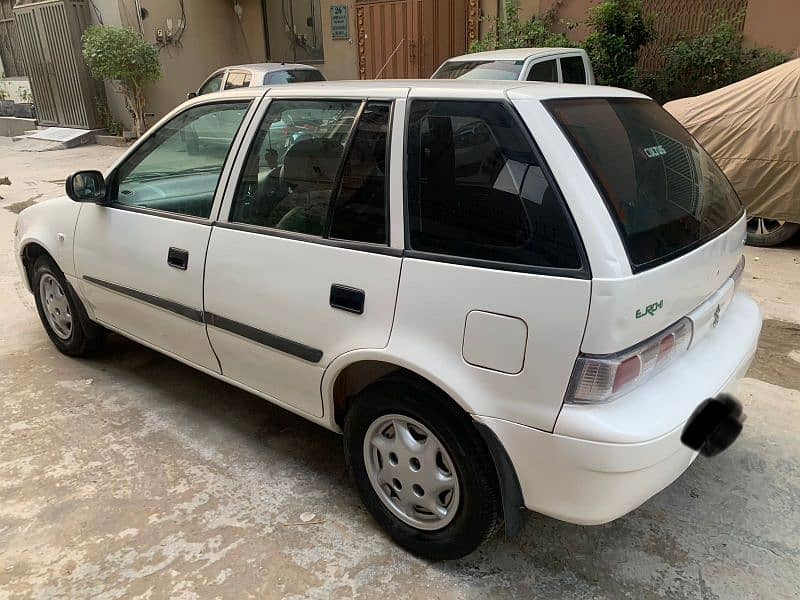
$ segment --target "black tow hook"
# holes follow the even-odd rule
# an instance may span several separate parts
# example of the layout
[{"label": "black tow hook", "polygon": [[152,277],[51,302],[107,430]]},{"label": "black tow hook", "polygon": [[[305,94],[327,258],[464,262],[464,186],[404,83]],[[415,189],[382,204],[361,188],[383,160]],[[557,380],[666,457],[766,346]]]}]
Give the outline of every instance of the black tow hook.
[{"label": "black tow hook", "polygon": [[745,417],[741,403],[732,396],[725,394],[721,394],[716,397],[707,399],[696,408],[689,419],[681,435],[681,440],[683,444],[707,457],[715,456],[729,447],[741,433]]}]

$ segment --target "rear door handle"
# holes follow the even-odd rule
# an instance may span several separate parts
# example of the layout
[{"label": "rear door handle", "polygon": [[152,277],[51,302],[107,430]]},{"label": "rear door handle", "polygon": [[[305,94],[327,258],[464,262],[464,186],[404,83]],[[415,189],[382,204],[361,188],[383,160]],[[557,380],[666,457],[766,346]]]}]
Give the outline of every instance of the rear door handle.
[{"label": "rear door handle", "polygon": [[168,251],[167,264],[172,267],[182,270],[186,270],[188,267],[188,261],[189,255],[188,251],[174,247],[170,247]]},{"label": "rear door handle", "polygon": [[365,301],[365,291],[340,284],[332,284],[330,292],[330,303],[331,307],[357,314],[363,314]]}]

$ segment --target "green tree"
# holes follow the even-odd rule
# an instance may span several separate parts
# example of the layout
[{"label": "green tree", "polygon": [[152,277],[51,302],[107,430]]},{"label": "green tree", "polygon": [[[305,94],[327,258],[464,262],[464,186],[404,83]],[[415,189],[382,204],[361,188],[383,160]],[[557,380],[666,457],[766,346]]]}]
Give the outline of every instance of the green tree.
[{"label": "green tree", "polygon": [[528,20],[522,20],[519,16],[519,10],[520,0],[506,0],[503,18],[492,17],[484,19],[489,23],[489,29],[482,39],[474,41],[469,48],[469,52],[513,48],[544,47],[571,47],[575,45],[563,34],[552,31],[556,20],[556,14],[559,3],[540,17],[533,16]]},{"label": "green tree", "polygon": [[131,29],[105,26],[95,26],[88,29],[83,36],[83,56],[93,76],[97,78],[111,80],[125,99],[126,107],[132,115],[135,135],[140,136],[145,128],[144,114],[146,105],[145,88],[147,83],[157,80],[161,75],[158,51],[137,33]]},{"label": "green tree", "polygon": [[650,19],[644,15],[641,0],[604,0],[602,3],[592,8],[587,15],[587,23],[593,30],[582,45],[590,57],[596,77],[601,84],[627,88],[632,87],[637,73],[636,67],[641,49],[654,37],[654,30]]},{"label": "green tree", "polygon": [[745,48],[742,30],[744,13],[731,17],[719,13],[716,23],[710,32],[690,39],[682,40],[665,50],[665,64],[659,78],[658,92],[663,101],[689,96],[699,95],[735,82],[787,61],[790,56],[769,48]]}]

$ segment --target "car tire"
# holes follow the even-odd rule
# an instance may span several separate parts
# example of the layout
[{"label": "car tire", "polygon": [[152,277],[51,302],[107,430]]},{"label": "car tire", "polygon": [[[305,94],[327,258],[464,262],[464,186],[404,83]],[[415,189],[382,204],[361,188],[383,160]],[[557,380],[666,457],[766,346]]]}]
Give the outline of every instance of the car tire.
[{"label": "car tire", "polygon": [[797,233],[800,229],[800,224],[786,221],[767,219],[760,217],[753,217],[748,219],[747,224],[747,244],[752,246],[765,247],[774,246],[787,241]]},{"label": "car tire", "polygon": [[60,352],[73,357],[86,356],[96,349],[102,339],[104,331],[102,327],[90,321],[80,300],[69,285],[61,271],[49,256],[40,256],[35,262],[31,272],[31,286],[34,294],[37,310],[45,330],[53,343]]},{"label": "car tire", "polygon": [[[501,506],[496,472],[489,452],[467,414],[451,405],[452,401],[436,389],[416,381],[385,379],[370,385],[356,397],[346,415],[344,427],[345,455],[360,496],[370,513],[400,546],[419,556],[439,560],[460,558],[469,554],[494,534],[501,522]],[[423,488],[430,483],[428,490],[450,485],[452,489],[439,493],[429,493]],[[416,506],[404,511],[402,507],[418,501],[433,509]],[[393,446],[398,437],[412,443],[413,452],[400,441]],[[399,451],[393,457],[392,448]],[[388,475],[398,475],[389,481]]]}]

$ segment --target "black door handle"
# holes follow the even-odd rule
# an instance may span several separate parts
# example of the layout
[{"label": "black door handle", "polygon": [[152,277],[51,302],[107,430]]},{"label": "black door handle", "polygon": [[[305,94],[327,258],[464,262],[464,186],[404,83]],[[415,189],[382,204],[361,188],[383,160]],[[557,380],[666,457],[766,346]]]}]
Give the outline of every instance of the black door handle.
[{"label": "black door handle", "polygon": [[358,314],[363,314],[365,301],[365,291],[340,284],[332,284],[330,292],[330,305],[335,308]]},{"label": "black door handle", "polygon": [[188,261],[189,255],[188,251],[174,247],[170,247],[168,251],[167,264],[172,267],[182,270],[186,270],[188,267]]}]

